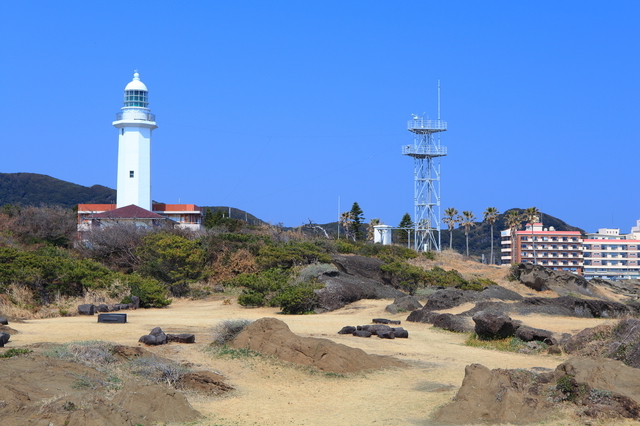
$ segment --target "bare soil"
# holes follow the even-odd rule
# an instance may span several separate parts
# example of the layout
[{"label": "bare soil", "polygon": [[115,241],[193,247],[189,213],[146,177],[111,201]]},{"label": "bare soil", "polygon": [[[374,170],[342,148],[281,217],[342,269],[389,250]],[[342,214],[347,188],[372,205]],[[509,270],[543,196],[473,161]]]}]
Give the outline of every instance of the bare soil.
[{"label": "bare soil", "polygon": [[[221,396],[214,396],[192,392],[187,394],[190,404],[204,416],[190,425],[409,425],[432,425],[431,416],[437,408],[451,401],[462,383],[467,365],[478,363],[488,368],[552,370],[568,357],[553,355],[529,355],[468,347],[463,344],[467,336],[435,329],[428,324],[404,322],[407,313],[391,315],[383,310],[392,300],[362,300],[335,311],[318,315],[286,316],[271,308],[242,308],[235,303],[225,304],[221,298],[201,301],[177,300],[166,309],[127,311],[128,322],[124,324],[98,324],[96,316],[79,316],[32,320],[9,324],[20,333],[13,335],[4,350],[44,342],[62,343],[86,340],[103,340],[129,346],[138,346],[137,339],[158,325],[168,334],[192,333],[196,335],[196,344],[171,344],[146,348],[157,355],[190,365],[195,370],[208,370],[221,375],[234,390]],[[213,340],[212,327],[226,319],[257,319],[265,317],[275,317],[285,322],[294,334],[304,337],[318,337],[363,350],[369,354],[391,356],[406,363],[409,367],[398,367],[340,375],[289,364],[270,357],[256,357],[222,358],[213,356],[208,349]],[[360,338],[336,334],[343,326],[370,324],[372,317],[402,320],[402,326],[409,331],[409,339]],[[561,318],[539,315],[517,317],[526,325],[562,333],[573,333],[610,321],[602,319]],[[562,425],[585,424],[582,420],[560,411],[556,419],[541,423]]]}]

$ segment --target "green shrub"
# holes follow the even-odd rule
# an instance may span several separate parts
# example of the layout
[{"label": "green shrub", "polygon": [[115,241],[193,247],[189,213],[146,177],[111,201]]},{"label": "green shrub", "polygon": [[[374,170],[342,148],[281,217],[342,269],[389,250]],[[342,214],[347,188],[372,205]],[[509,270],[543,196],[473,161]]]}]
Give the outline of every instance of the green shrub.
[{"label": "green shrub", "polygon": [[413,295],[417,289],[425,285],[429,276],[428,273],[421,268],[411,265],[403,261],[396,260],[382,265],[381,265],[380,269],[384,272],[390,275],[390,278],[393,285],[406,291],[410,294]]},{"label": "green shrub", "polygon": [[0,358],[9,358],[21,355],[24,355],[32,352],[31,350],[27,349],[15,348],[11,348],[4,352],[4,353],[0,354]]},{"label": "green shrub", "polygon": [[238,298],[238,303],[242,306],[260,307],[265,305],[267,301],[266,301],[264,293],[260,293],[249,290],[244,290],[242,294]]},{"label": "green shrub", "polygon": [[[168,290],[156,280],[152,278],[142,277],[133,273],[132,275],[122,275],[121,279],[130,289],[131,295],[139,297],[141,307],[146,308],[154,307],[157,308],[165,307],[171,303],[171,299],[167,298]],[[130,297],[123,300],[123,303],[130,303],[131,301]]]},{"label": "green shrub", "polygon": [[135,251],[140,260],[137,270],[141,275],[153,278],[170,286],[174,286],[199,280],[203,275],[206,257],[206,253],[200,246],[199,242],[190,240],[178,235],[162,232],[149,234],[143,238],[143,246]]},{"label": "green shrub", "polygon": [[298,284],[286,287],[272,299],[273,303],[278,305],[284,314],[302,314],[311,313],[318,303],[318,297],[314,290],[318,289],[324,286],[316,282],[306,282],[304,283]]},{"label": "green shrub", "polygon": [[265,245],[259,251],[257,259],[258,265],[265,269],[276,268],[288,269],[297,266],[315,263],[331,263],[331,257],[327,254],[322,252],[319,247],[309,242],[292,242],[290,243],[272,245]]},{"label": "green shrub", "polygon": [[337,240],[335,244],[336,249],[338,253],[344,254],[355,253],[357,249],[355,245],[348,242],[344,240]]}]

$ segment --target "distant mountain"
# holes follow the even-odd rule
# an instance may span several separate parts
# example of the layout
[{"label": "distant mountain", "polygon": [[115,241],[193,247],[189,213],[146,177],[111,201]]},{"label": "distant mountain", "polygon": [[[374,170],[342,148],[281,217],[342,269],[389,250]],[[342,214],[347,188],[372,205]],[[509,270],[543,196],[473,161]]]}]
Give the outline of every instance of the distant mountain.
[{"label": "distant mountain", "polygon": [[0,173],[0,206],[5,204],[28,205],[56,205],[68,208],[72,208],[79,203],[94,204],[111,204],[116,202],[116,191],[101,185],[95,185],[87,187],[60,180],[46,175],[30,173]]},{"label": "distant mountain", "polygon": [[[68,182],[45,175],[30,173],[0,173],[0,206],[7,204],[22,205],[55,205],[71,209],[78,204],[116,204],[116,190],[100,185],[95,185],[87,187]],[[251,225],[258,225],[265,222],[242,210],[223,206],[211,206],[213,212],[220,210],[224,213],[226,217],[230,217],[247,221]]]}]

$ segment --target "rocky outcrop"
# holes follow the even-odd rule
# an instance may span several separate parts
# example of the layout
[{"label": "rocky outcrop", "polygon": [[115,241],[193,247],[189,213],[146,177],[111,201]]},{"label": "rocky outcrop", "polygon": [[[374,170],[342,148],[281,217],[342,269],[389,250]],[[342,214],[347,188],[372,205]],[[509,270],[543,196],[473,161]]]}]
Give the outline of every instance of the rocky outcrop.
[{"label": "rocky outcrop", "polygon": [[573,358],[558,366],[554,372],[539,374],[521,369],[517,370],[489,369],[479,364],[473,364],[466,367],[463,383],[453,401],[439,409],[434,416],[435,423],[448,425],[474,423],[525,424],[549,420],[559,404],[564,404],[565,408],[573,410],[577,416],[601,419],[640,419],[640,389],[637,385],[640,381],[640,371],[626,366],[620,362],[599,358]]},{"label": "rocky outcrop", "polygon": [[625,319],[616,324],[605,324],[590,328],[585,329],[578,333],[562,341],[562,348],[569,354],[593,357],[596,356],[609,358],[621,361],[627,365],[636,368],[640,368],[640,319]]},{"label": "rocky outcrop", "polygon": [[599,289],[583,277],[566,271],[557,271],[546,268],[540,265],[534,265],[530,263],[522,263],[517,265],[517,269],[515,273],[521,283],[537,291],[552,290],[564,297],[570,293],[577,293],[585,296],[601,298],[605,296]]},{"label": "rocky outcrop", "polygon": [[325,339],[299,336],[291,332],[288,326],[283,322],[274,318],[263,318],[249,324],[228,344],[235,348],[249,349],[267,355],[273,355],[285,361],[314,367],[320,370],[338,373],[347,373],[370,369],[377,369],[387,367],[401,367],[406,365],[402,362],[393,358],[368,354],[360,349],[347,346]]},{"label": "rocky outcrop", "polygon": [[324,288],[315,291],[318,297],[318,307],[315,311],[318,313],[335,310],[340,308],[350,303],[363,299],[394,299],[405,295],[404,293],[380,282],[367,278],[347,274],[342,272],[338,272],[330,275],[322,275],[317,279],[320,283],[324,284]]},{"label": "rocky outcrop", "polygon": [[411,312],[418,309],[421,309],[423,306],[420,302],[415,296],[407,295],[403,295],[403,296],[396,298],[392,304],[386,306],[385,309],[388,312],[395,314],[399,312]]},{"label": "rocky outcrop", "polygon": [[496,285],[491,285],[480,291],[466,290],[462,290],[455,288],[448,288],[437,291],[430,295],[426,303],[422,309],[427,310],[441,310],[450,309],[465,303],[484,301],[494,299],[510,301],[515,301],[522,300],[522,296],[515,292]]},{"label": "rocky outcrop", "polygon": [[517,328],[520,324],[516,321],[512,320],[509,316],[485,311],[480,311],[471,318],[475,323],[475,331],[478,336],[483,339],[488,339],[505,338],[514,335]]}]

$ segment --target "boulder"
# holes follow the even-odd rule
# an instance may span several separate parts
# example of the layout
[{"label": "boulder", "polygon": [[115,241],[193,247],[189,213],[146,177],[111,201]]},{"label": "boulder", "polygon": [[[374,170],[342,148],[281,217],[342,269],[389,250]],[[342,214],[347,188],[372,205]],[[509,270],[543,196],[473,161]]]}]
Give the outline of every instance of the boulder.
[{"label": "boulder", "polygon": [[150,333],[149,335],[145,335],[140,337],[139,342],[143,343],[147,345],[161,345],[167,343],[167,335],[162,331],[160,327],[155,327]]},{"label": "boulder", "polygon": [[486,311],[482,311],[475,314],[472,318],[475,323],[475,333],[481,338],[489,339],[504,338],[515,335],[514,334],[518,325],[509,316]]},{"label": "boulder", "polygon": [[104,304],[100,304],[95,307],[95,310],[98,312],[102,312],[104,313],[109,312],[109,308],[108,305]]},{"label": "boulder", "polygon": [[380,335],[380,333],[385,333],[392,332],[392,328],[386,325],[380,324],[375,324],[371,325],[367,325],[357,326],[357,330],[363,330],[368,331],[375,335]]},{"label": "boulder", "polygon": [[526,326],[519,326],[514,335],[521,340],[526,342],[537,341],[543,342],[549,345],[556,345],[557,342],[553,336],[552,332],[546,330],[534,328]]},{"label": "boulder", "polygon": [[253,350],[266,355],[274,355],[283,360],[314,367],[322,371],[329,371],[337,373],[347,373],[370,369],[375,369],[387,367],[399,367],[406,366],[406,364],[394,358],[368,354],[360,349],[354,348],[325,339],[298,336],[291,332],[285,323],[275,318],[263,318],[253,322],[246,327],[233,339],[228,344],[234,348],[241,348]]},{"label": "boulder", "polygon": [[343,272],[339,272],[331,275],[322,275],[316,279],[325,287],[315,291],[318,297],[318,306],[315,311],[319,313],[338,309],[350,303],[363,299],[392,299],[405,294],[381,282],[369,278],[350,275]]},{"label": "boulder", "polygon": [[384,262],[380,259],[356,255],[332,255],[332,263],[336,266],[338,270],[344,274],[360,277],[380,282],[383,282],[382,272],[380,267]]},{"label": "boulder", "polygon": [[0,325],[8,325],[9,323],[6,317],[0,316]]},{"label": "boulder", "polygon": [[595,286],[583,277],[566,271],[557,271],[546,268],[540,265],[534,265],[530,263],[522,263],[517,266],[516,275],[521,283],[537,291],[552,290],[564,297],[570,293],[576,293],[591,297],[603,297],[604,295],[597,286]]},{"label": "boulder", "polygon": [[435,317],[442,314],[421,309],[422,310],[416,310],[410,313],[406,320],[406,321],[432,324]]},{"label": "boulder", "polygon": [[378,337],[385,339],[393,339],[395,338],[395,334],[393,329],[388,329],[390,330],[378,330],[376,334],[378,335]]},{"label": "boulder", "polygon": [[372,319],[372,322],[376,324],[387,324],[398,325],[402,322],[401,321],[385,319],[383,318],[376,318]]},{"label": "boulder", "polygon": [[395,338],[408,338],[408,331],[401,327],[397,327],[392,329],[394,334]]},{"label": "boulder", "polygon": [[446,330],[456,332],[468,332],[473,331],[473,327],[468,320],[468,318],[462,316],[446,313],[444,314],[439,314],[434,317],[432,322],[433,326]]},{"label": "boulder", "polygon": [[338,334],[352,334],[356,331],[356,327],[352,326],[344,326],[339,332],[338,330]]},{"label": "boulder", "polygon": [[81,315],[94,315],[95,311],[95,306],[92,304],[83,304],[78,306],[78,313]]},{"label": "boulder", "polygon": [[4,345],[8,342],[10,338],[10,333],[0,332],[0,347],[4,347]]},{"label": "boulder", "polygon": [[132,309],[139,309],[140,307],[140,298],[137,296],[131,296],[131,301]]},{"label": "boulder", "polygon": [[372,335],[372,333],[368,331],[364,330],[357,330],[353,332],[352,335],[358,337],[371,337]]},{"label": "boulder", "polygon": [[417,310],[422,308],[423,306],[415,296],[405,295],[395,299],[394,302],[386,307],[385,310],[393,314],[395,314],[400,311],[404,311],[409,312]]},{"label": "boulder", "polygon": [[167,342],[171,342],[188,344],[195,343],[195,335],[193,334],[168,334],[166,335],[167,339]]}]

